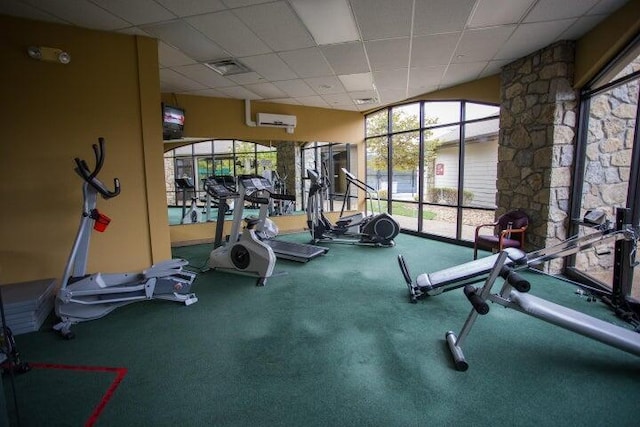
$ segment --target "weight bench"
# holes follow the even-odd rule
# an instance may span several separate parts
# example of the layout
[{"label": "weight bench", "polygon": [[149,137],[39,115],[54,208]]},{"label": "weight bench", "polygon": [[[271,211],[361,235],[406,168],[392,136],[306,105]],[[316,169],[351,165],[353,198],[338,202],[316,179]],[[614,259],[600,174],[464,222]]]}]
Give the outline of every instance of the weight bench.
[{"label": "weight bench", "polygon": [[[508,253],[502,252],[494,258],[495,262],[482,289],[477,289],[471,285],[466,285],[463,291],[473,307],[458,336],[452,331],[446,332],[445,337],[457,370],[464,371],[468,369],[468,364],[463,353],[462,346],[471,329],[478,315],[486,315],[489,311],[487,300],[536,318],[640,357],[640,333],[621,327],[554,303],[539,297],[527,294],[530,285],[518,273],[512,270],[505,275],[505,267],[510,262]],[[498,277],[504,277],[504,282],[500,292],[492,294],[491,290]]]},{"label": "weight bench", "polygon": [[[402,255],[398,255],[398,261],[406,282],[409,289],[411,302],[416,303],[418,299],[428,296],[434,296],[446,291],[452,290],[485,280],[493,268],[497,260],[499,254],[495,254],[490,256],[431,273],[423,273],[418,276],[415,283],[413,283],[409,274],[407,265]],[[508,255],[504,266],[518,265],[526,261],[526,253],[517,248],[506,248],[504,252]]]}]

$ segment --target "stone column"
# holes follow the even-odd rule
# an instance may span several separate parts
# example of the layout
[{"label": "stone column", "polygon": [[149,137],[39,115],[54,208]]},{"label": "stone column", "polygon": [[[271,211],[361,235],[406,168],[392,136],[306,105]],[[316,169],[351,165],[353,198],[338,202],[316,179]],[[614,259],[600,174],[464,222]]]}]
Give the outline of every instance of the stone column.
[{"label": "stone column", "polygon": [[274,146],[276,146],[278,158],[278,165],[277,169],[278,173],[281,177],[286,177],[286,187],[289,194],[296,194],[296,208],[301,207],[302,195],[300,190],[301,186],[301,170],[300,172],[301,155],[300,146],[296,142],[286,141],[280,141]]},{"label": "stone column", "polygon": [[[525,210],[532,219],[527,235],[526,250],[532,250],[555,244],[567,237],[570,190],[575,140],[577,101],[576,91],[572,88],[573,80],[575,43],[571,41],[560,41],[504,67],[501,74],[501,97],[500,130],[498,154],[497,215],[519,208]],[[548,270],[556,272],[561,266],[561,261],[552,265]]]}]

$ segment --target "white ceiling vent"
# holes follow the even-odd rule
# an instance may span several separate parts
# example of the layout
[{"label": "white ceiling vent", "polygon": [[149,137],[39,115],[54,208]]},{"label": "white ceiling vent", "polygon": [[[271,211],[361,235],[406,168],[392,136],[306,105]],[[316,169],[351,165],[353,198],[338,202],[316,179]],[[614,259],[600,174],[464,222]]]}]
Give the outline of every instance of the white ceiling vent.
[{"label": "white ceiling vent", "polygon": [[251,71],[248,67],[233,58],[221,60],[208,62],[203,65],[207,66],[218,73],[223,76],[226,76],[240,74],[251,72]]}]

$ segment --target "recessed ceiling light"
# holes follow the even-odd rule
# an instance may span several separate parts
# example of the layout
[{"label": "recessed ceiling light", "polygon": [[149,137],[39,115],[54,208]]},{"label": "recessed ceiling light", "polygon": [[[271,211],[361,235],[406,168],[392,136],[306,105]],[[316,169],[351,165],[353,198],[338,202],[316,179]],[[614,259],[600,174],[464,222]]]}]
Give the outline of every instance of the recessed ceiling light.
[{"label": "recessed ceiling light", "polygon": [[247,73],[251,71],[248,67],[238,61],[234,59],[225,59],[223,60],[213,61],[205,63],[204,65],[220,74],[220,75],[225,76]]}]

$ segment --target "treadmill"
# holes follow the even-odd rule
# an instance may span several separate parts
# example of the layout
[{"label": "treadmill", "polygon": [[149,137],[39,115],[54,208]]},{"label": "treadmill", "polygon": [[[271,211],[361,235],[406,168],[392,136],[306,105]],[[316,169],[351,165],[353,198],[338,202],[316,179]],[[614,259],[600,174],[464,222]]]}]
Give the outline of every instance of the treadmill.
[{"label": "treadmill", "polygon": [[[268,212],[268,204],[261,204],[259,214],[259,222],[256,228],[257,233],[262,239],[267,244],[271,247],[277,258],[289,260],[303,263],[327,253],[329,249],[325,247],[315,245],[284,241],[273,238],[263,238],[265,233],[262,233]],[[255,193],[261,197],[269,198],[275,200],[295,200],[295,196],[291,195],[275,194],[272,190],[272,186],[269,180],[259,175],[242,175],[238,177],[238,189],[239,193],[252,195]]]}]

